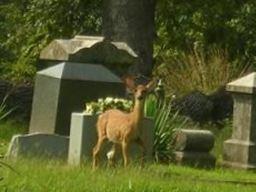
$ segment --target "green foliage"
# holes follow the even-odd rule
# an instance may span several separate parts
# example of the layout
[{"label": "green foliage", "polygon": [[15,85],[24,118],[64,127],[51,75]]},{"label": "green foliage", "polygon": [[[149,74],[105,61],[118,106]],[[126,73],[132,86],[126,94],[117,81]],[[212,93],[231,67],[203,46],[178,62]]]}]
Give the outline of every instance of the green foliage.
[{"label": "green foliage", "polygon": [[[235,170],[215,169],[217,170],[203,170],[171,165],[168,166],[152,164],[147,164],[142,169],[134,165],[129,166],[128,168],[118,167],[116,169],[102,168],[93,172],[90,164],[74,167],[67,166],[66,162],[43,160],[20,160],[11,165],[20,172],[20,176],[10,170],[4,169],[1,174],[5,178],[0,183],[0,191],[21,192],[83,192],[83,191],[90,192],[168,192],[172,191],[179,192],[214,192],[218,191],[225,192],[255,192],[255,185],[253,185],[256,179],[255,173]],[[251,181],[251,185],[245,183],[249,183]]]},{"label": "green foliage", "polygon": [[7,151],[8,146],[11,139],[13,135],[18,134],[23,134],[27,132],[28,128],[28,123],[26,122],[22,122],[14,120],[7,119],[9,120],[4,120],[0,121],[0,157],[3,157],[4,155]]},{"label": "green foliage", "polygon": [[155,53],[160,63],[162,62],[162,58],[168,56],[176,55],[180,53],[180,51],[186,51],[195,45],[199,46],[206,49],[210,46],[216,46],[227,50],[232,61],[255,64],[255,58],[254,54],[256,50],[256,29],[255,25],[256,11],[256,2],[252,0],[239,1],[229,0],[214,1],[210,0],[197,0],[193,1],[175,0],[163,0],[157,2],[156,18],[156,22],[158,38],[156,42]]},{"label": "green foliage", "polygon": [[24,0],[22,1],[12,0],[7,3],[0,6],[0,16],[3,20],[0,24],[1,33],[0,36],[0,52],[8,53],[5,58],[1,61],[0,65],[7,63],[5,67],[5,72],[7,72],[7,77],[19,81],[33,78],[36,71],[36,65],[39,54],[42,48],[46,46],[50,41],[56,38],[70,38],[75,35],[84,33],[89,34],[99,33],[101,26],[101,18],[100,20],[101,11],[100,0],[77,0],[73,1],[69,0]]},{"label": "green foliage", "polygon": [[178,115],[178,113],[173,113],[172,114],[170,105],[166,104],[160,107],[162,108],[158,108],[154,117],[155,125],[154,129],[155,133],[154,138],[154,155],[156,162],[171,162],[173,155],[174,150],[172,145],[173,143],[174,135],[176,131],[182,128],[186,125],[186,119]]},{"label": "green foliage", "polygon": [[170,102],[164,101],[160,102],[162,103],[157,102],[157,98],[153,95],[149,95],[146,100],[145,103],[144,112],[146,116],[151,117],[153,118],[154,124],[154,157],[156,162],[163,162],[167,163],[171,161],[173,156],[173,146],[172,146],[174,134],[175,132],[186,125],[187,120],[183,117],[179,116],[178,113],[174,113],[172,112],[172,108],[170,104]]},{"label": "green foliage", "polygon": [[[175,0],[162,0],[156,2],[156,31],[158,37],[155,44],[155,55],[157,59],[157,64],[165,63],[166,57],[175,56],[187,51],[195,45],[206,50],[212,46],[216,46],[226,50],[229,56],[228,60],[233,64],[240,63],[244,64],[246,63],[255,64],[256,38],[256,2],[252,0],[239,1],[229,0],[214,1],[210,0],[197,0],[193,1]],[[0,2],[0,74],[5,77],[19,81],[24,81],[33,79],[36,69],[36,65],[39,53],[51,40],[58,38],[70,38],[78,34],[100,34],[102,26],[101,15],[102,0],[11,0]]]},{"label": "green foliage", "polygon": [[144,110],[144,115],[147,117],[153,117],[155,116],[157,105],[158,107],[157,98],[156,99],[155,95],[151,94],[149,95],[148,95],[145,101]]},{"label": "green foliage", "polygon": [[166,91],[167,97],[171,97],[174,95],[182,95],[194,90],[200,91],[204,93],[210,93],[234,79],[239,77],[245,74],[248,70],[249,65],[244,66],[243,64],[231,64],[228,58],[227,52],[216,48],[213,48],[206,52],[201,49],[195,49],[188,53],[178,54],[180,55],[165,58],[165,62],[157,68],[156,73],[163,81]]}]

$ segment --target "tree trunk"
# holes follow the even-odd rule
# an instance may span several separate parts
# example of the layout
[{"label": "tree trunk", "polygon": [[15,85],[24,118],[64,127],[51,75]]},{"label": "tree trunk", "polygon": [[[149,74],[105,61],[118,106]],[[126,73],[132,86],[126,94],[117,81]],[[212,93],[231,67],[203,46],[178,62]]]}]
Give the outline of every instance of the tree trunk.
[{"label": "tree trunk", "polygon": [[135,52],[139,57],[141,61],[138,65],[133,67],[133,73],[141,74],[147,76],[151,74],[153,66],[153,39],[155,34],[154,21],[155,0],[104,0],[103,7],[103,35],[108,39],[115,41],[123,41],[127,43]]}]

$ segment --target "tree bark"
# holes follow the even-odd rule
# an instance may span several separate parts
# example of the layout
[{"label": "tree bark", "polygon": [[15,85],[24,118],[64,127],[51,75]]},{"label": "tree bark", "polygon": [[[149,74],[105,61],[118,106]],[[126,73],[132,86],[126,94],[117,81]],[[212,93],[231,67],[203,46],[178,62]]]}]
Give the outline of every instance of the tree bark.
[{"label": "tree bark", "polygon": [[153,40],[155,33],[154,20],[155,0],[104,0],[103,5],[103,34],[107,39],[115,41],[123,41],[127,43],[135,52],[139,57],[141,59],[140,63],[133,67],[133,73],[141,74],[148,76],[151,74],[153,66]]}]

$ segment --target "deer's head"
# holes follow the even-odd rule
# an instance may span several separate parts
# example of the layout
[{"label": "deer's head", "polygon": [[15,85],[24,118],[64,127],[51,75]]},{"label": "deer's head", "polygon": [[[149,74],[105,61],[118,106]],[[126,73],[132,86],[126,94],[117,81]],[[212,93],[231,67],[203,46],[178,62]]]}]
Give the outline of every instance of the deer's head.
[{"label": "deer's head", "polygon": [[135,85],[135,78],[132,76],[127,76],[124,80],[125,83],[128,90],[132,93],[133,93],[134,96],[136,100],[141,100],[145,99],[146,95],[152,91],[155,87],[155,82],[153,80],[148,83],[145,85]]}]

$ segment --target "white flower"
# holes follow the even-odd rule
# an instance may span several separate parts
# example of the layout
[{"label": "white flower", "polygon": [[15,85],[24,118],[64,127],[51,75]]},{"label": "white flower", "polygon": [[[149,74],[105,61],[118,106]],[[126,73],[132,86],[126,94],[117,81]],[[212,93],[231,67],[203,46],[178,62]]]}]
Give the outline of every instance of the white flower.
[{"label": "white flower", "polygon": [[103,103],[105,101],[101,98],[99,98],[98,101],[98,103]]},{"label": "white flower", "polygon": [[105,103],[109,104],[109,103],[113,102],[114,99],[112,97],[108,97],[105,99]]},{"label": "white flower", "polygon": [[87,103],[85,113],[87,113],[92,114],[93,110],[92,105],[88,104]]},{"label": "white flower", "polygon": [[117,103],[121,100],[117,98],[114,98],[114,102]]}]

